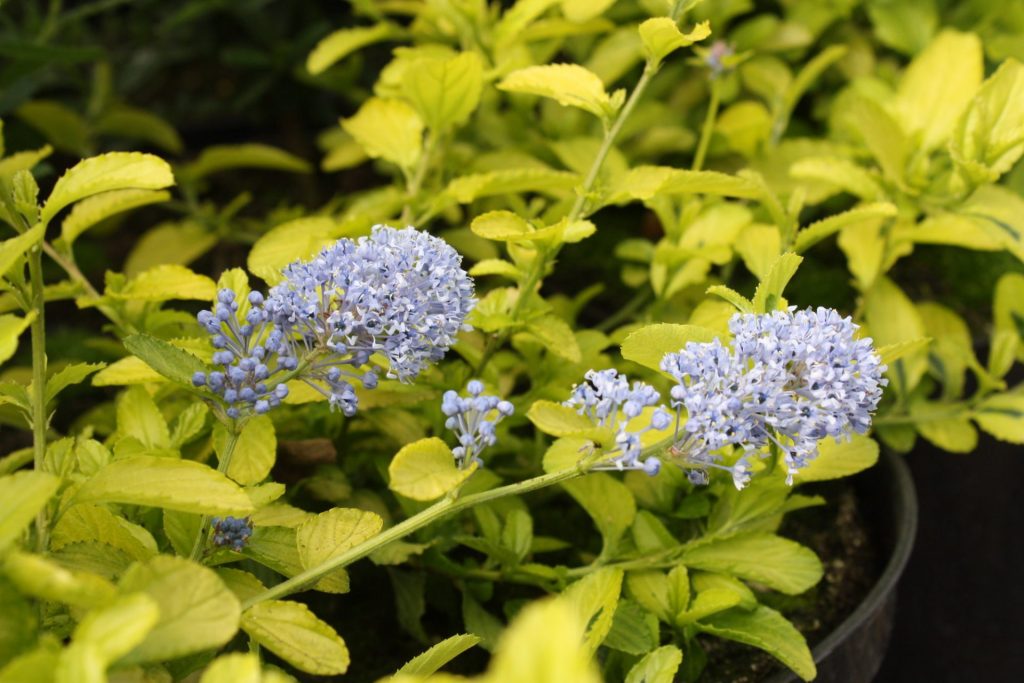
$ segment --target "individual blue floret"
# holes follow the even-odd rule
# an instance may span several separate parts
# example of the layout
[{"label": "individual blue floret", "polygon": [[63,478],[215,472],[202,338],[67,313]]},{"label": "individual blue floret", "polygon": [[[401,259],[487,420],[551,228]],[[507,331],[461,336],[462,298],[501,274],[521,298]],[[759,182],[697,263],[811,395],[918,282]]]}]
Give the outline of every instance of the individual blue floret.
[{"label": "individual blue floret", "polygon": [[454,432],[461,444],[453,449],[458,466],[465,467],[474,462],[482,466],[479,454],[487,447],[496,444],[496,427],[504,418],[513,414],[514,408],[511,403],[493,395],[484,395],[484,384],[478,380],[472,380],[467,385],[466,391],[469,396],[461,396],[453,390],[446,391],[442,398],[442,411],[446,418],[446,428]]},{"label": "individual blue floret", "polygon": [[576,385],[571,396],[564,404],[576,408],[579,413],[588,417],[599,426],[609,428],[615,432],[615,447],[607,451],[614,455],[606,463],[598,465],[595,469],[640,469],[653,476],[659,472],[661,463],[657,457],[651,456],[641,461],[642,447],[641,436],[648,431],[663,431],[671,425],[673,416],[661,405],[654,412],[647,427],[633,431],[629,430],[630,421],[638,417],[644,408],[657,405],[661,400],[660,395],[651,385],[637,381],[630,386],[628,379],[612,368],[600,371],[590,370],[585,375],[585,383]]}]

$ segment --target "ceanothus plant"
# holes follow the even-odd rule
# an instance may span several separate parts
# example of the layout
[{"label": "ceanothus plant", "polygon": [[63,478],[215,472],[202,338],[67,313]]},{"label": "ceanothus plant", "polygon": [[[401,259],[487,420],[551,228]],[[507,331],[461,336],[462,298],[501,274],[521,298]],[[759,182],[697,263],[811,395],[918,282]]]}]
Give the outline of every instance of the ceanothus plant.
[{"label": "ceanothus plant", "polygon": [[[814,551],[778,533],[784,512],[820,501],[796,487],[866,469],[879,455],[868,429],[904,450],[917,434],[969,451],[977,440],[974,426],[1020,441],[1020,395],[1003,381],[1019,356],[1020,277],[1006,277],[997,292],[996,333],[988,368],[977,362],[962,320],[940,305],[914,305],[884,273],[914,245],[953,240],[980,249],[1021,250],[1006,230],[1021,202],[1000,180],[1021,156],[1021,66],[1010,59],[986,81],[978,37],[944,31],[899,78],[896,110],[887,110],[890,83],[829,72],[854,45],[816,44],[784,50],[733,22],[735,6],[687,1],[355,3],[356,25],[324,37],[305,65],[314,78],[373,43],[399,44],[370,89],[354,60],[321,80],[362,97],[355,112],[323,136],[325,173],[357,165],[361,188],[315,208],[285,199],[265,215],[239,217],[246,195],[216,207],[208,176],[252,166],[309,173],[310,163],[261,144],[217,147],[173,167],[152,155],[119,151],[84,160],[56,180],[44,202],[32,172],[49,148],[0,159],[0,217],[15,233],[0,245],[3,285],[0,356],[8,361],[23,330],[31,333],[31,364],[0,381],[3,424],[31,429],[31,446],[0,458],[0,681],[112,676],[219,683],[290,680],[260,659],[262,649],[306,675],[341,675],[351,664],[342,626],[315,614],[328,599],[362,619],[360,575],[343,570],[364,557],[389,569],[402,628],[425,643],[456,631],[395,677],[416,682],[476,643],[497,652],[482,682],[520,683],[524,666],[560,681],[650,680],[649,672],[699,679],[709,637],[756,644],[807,681],[816,674],[808,643],[777,606],[815,586],[823,572]],[[834,309],[794,310],[782,294],[811,248],[835,235],[864,300],[836,305],[866,324],[878,347]],[[154,227],[97,289],[75,260],[76,239],[118,213],[161,204],[175,213],[174,225]],[[46,307],[63,299],[110,321],[88,344],[110,363],[63,363],[46,339]],[[794,35],[827,42],[853,33],[824,29],[847,18],[799,0],[779,10]],[[99,392],[122,388],[75,420],[51,419],[62,390],[91,377]],[[829,110],[833,102],[850,103],[828,117],[832,140],[786,138],[793,117]],[[316,447],[321,465],[297,483],[274,466]],[[198,257],[239,258],[239,245],[251,245],[244,262],[210,279]],[[547,592],[565,595],[527,607],[502,637],[498,617]],[[950,73],[967,88],[930,88],[928,72]],[[624,230],[600,213],[610,207],[637,214]],[[603,266],[604,282],[574,277],[581,262]],[[678,55],[711,35],[717,42],[688,61]],[[796,107],[813,83],[824,89],[812,107]],[[967,368],[977,375],[978,393],[962,400]],[[556,267],[581,288],[552,286]],[[46,113],[39,101],[18,116]],[[818,119],[794,130],[821,130]]]}]

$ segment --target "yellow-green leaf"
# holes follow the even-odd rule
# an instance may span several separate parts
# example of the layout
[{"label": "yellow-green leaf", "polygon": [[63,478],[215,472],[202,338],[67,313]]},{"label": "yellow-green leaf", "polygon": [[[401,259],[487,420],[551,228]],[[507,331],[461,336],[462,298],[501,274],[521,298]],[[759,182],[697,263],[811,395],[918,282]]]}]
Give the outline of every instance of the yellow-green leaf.
[{"label": "yellow-green leaf", "polygon": [[47,225],[60,210],[77,201],[102,192],[125,189],[139,189],[158,190],[174,185],[174,178],[170,167],[165,161],[153,155],[134,152],[112,152],[81,161],[65,173],[56,183],[41,211],[40,221]]},{"label": "yellow-green leaf", "polygon": [[581,623],[587,624],[584,640],[584,646],[591,654],[595,652],[609,632],[619,599],[623,577],[623,570],[607,567],[591,573],[571,585],[562,593],[562,597],[575,609]]},{"label": "yellow-green leaf", "polygon": [[411,169],[417,162],[421,152],[424,123],[414,109],[402,100],[373,97],[365,101],[356,114],[350,118],[343,120],[341,125],[360,145],[371,158],[381,158],[396,164],[405,169]]},{"label": "yellow-green leaf", "polygon": [[89,613],[76,627],[73,636],[73,642],[77,644],[86,644],[94,648],[105,663],[112,663],[142,643],[146,637],[161,619],[160,607],[156,600],[143,592],[136,592],[116,599],[111,585],[111,594],[103,601],[107,604],[101,609]]},{"label": "yellow-green leaf", "polygon": [[968,175],[976,182],[995,181],[1001,175],[1011,169],[1024,152],[1024,67],[1018,60],[1011,58],[1003,62],[992,76],[984,82],[978,92],[957,123],[950,146],[954,160],[968,171]]},{"label": "yellow-green leaf", "polygon": [[848,441],[837,442],[833,439],[827,438],[818,443],[818,456],[811,461],[794,476],[797,483],[837,479],[851,475],[874,466],[879,456],[879,447],[876,441],[864,435],[855,435]]},{"label": "yellow-green leaf", "polygon": [[783,305],[782,291],[796,272],[803,258],[793,253],[785,253],[778,257],[769,269],[767,277],[757,286],[752,302],[755,313],[768,313],[777,309]]},{"label": "yellow-green leaf", "polygon": [[153,267],[164,264],[188,265],[209,251],[218,241],[218,236],[207,226],[197,220],[187,219],[179,221],[171,221],[163,222],[146,231],[138,240],[125,259],[123,271],[130,278]]},{"label": "yellow-green leaf", "polygon": [[279,148],[257,143],[248,143],[235,145],[218,145],[205,148],[196,160],[181,168],[181,174],[193,182],[209,175],[223,171],[238,168],[256,168],[296,173],[308,173],[312,171],[310,164],[304,160]]},{"label": "yellow-green leaf", "polygon": [[812,181],[832,186],[838,191],[845,191],[867,201],[876,201],[884,195],[882,187],[869,170],[851,160],[838,157],[810,157],[801,159],[790,166],[789,173],[795,179]]},{"label": "yellow-green leaf", "polygon": [[387,39],[393,35],[393,29],[387,24],[382,23],[369,27],[358,27],[338,30],[331,33],[319,41],[307,57],[306,68],[311,74],[316,75],[321,73],[348,55],[368,45]]},{"label": "yellow-green leaf", "polygon": [[570,436],[588,433],[594,430],[594,423],[587,417],[578,413],[574,408],[550,401],[544,400],[537,400],[530,408],[527,413],[527,417],[537,428],[546,433],[555,436]]},{"label": "yellow-green leaf", "polygon": [[367,540],[378,533],[382,527],[383,521],[376,513],[352,508],[335,508],[306,519],[297,529],[296,541],[303,567],[310,568],[318,566]]},{"label": "yellow-green leaf", "polygon": [[127,594],[142,592],[155,601],[159,608],[159,620],[143,641],[120,661],[126,664],[138,664],[164,661],[207,650],[219,648],[228,642],[237,632],[241,610],[238,600],[213,570],[179,557],[159,555],[146,562],[133,565],[123,576],[119,585],[120,590]]},{"label": "yellow-green leaf", "polygon": [[487,678],[495,683],[600,683],[601,679],[591,660],[590,652],[582,646],[585,625],[580,622],[575,609],[559,598],[551,598],[528,605],[520,612],[499,641]]},{"label": "yellow-green leaf", "polygon": [[741,597],[736,591],[720,588],[710,588],[697,593],[688,609],[679,612],[675,617],[674,622],[677,628],[681,628],[712,615],[736,606],[741,602]]},{"label": "yellow-green leaf", "polygon": [[799,594],[816,584],[822,577],[823,569],[820,561],[813,551],[793,541],[772,534],[760,533],[750,533],[720,539],[716,539],[690,547],[684,553],[681,561],[689,567],[730,574],[742,579],[756,581],[781,592],[791,595]]},{"label": "yellow-green leaf", "polygon": [[413,105],[426,125],[434,130],[441,131],[463,124],[467,121],[479,103],[483,85],[483,63],[476,52],[464,52],[450,58],[424,58],[413,63],[403,74],[402,85],[405,96]]},{"label": "yellow-green leaf", "polygon": [[112,292],[108,295],[114,298],[141,301],[165,301],[174,299],[189,300],[212,301],[216,293],[216,286],[213,280],[206,276],[198,274],[184,266],[173,264],[162,264],[149,269],[137,275],[120,292]]},{"label": "yellow-green leaf", "polygon": [[576,186],[580,180],[578,175],[570,172],[543,168],[523,168],[487,172],[462,176],[452,180],[443,193],[458,203],[466,204],[483,197],[526,192],[537,192],[559,196]]},{"label": "yellow-green leaf", "polygon": [[716,336],[714,332],[700,326],[666,323],[659,323],[645,326],[632,332],[622,343],[621,352],[624,358],[654,370],[660,370],[661,361],[667,353],[674,353],[683,350],[688,342],[704,343],[712,341]]},{"label": "yellow-green leaf", "polygon": [[993,394],[978,405],[973,413],[973,417],[980,427],[1000,440],[1018,444],[1024,444],[1024,395],[1016,393]]},{"label": "yellow-green leaf", "polygon": [[178,133],[168,122],[151,112],[137,108],[119,104],[109,108],[95,121],[95,129],[97,133],[137,140],[143,140],[174,154],[180,154],[184,145]]},{"label": "yellow-green leaf", "polygon": [[645,201],[659,195],[686,194],[705,194],[743,198],[760,198],[763,194],[763,189],[749,179],[714,171],[692,171],[660,166],[640,166],[630,170],[623,180],[617,185],[617,191],[611,201],[620,201],[624,199],[636,199]]},{"label": "yellow-green leaf", "polygon": [[397,493],[411,499],[424,501],[436,499],[456,487],[472,474],[475,468],[458,469],[455,464],[455,459],[450,448],[440,439],[432,437],[419,440],[405,446],[396,454],[389,466],[389,488]]},{"label": "yellow-green leaf", "polygon": [[880,202],[861,206],[830,216],[809,225],[798,233],[794,247],[796,252],[801,253],[820,241],[844,228],[857,225],[865,221],[872,221],[876,219],[897,216],[896,206],[886,202]]},{"label": "yellow-green leaf", "polygon": [[535,231],[532,225],[511,211],[498,210],[486,213],[474,218],[470,226],[473,233],[486,239],[501,241],[516,241],[529,238]]},{"label": "yellow-green leaf", "polygon": [[[920,315],[908,297],[890,280],[884,276],[876,279],[874,286],[865,295],[865,315],[870,332],[877,348],[892,344],[918,340],[926,337],[926,331]],[[927,359],[923,353],[916,352],[894,361],[886,372],[898,393],[905,394],[915,387],[927,369]]]},{"label": "yellow-green leaf", "polygon": [[555,440],[548,448],[543,458],[543,468],[545,472],[550,473],[572,468],[576,466],[578,462],[595,447],[591,440],[579,437],[563,437]]},{"label": "yellow-green leaf", "polygon": [[981,85],[984,69],[984,58],[981,40],[976,35],[947,29],[941,32],[910,64],[900,81],[894,105],[895,111],[905,131],[911,135],[919,135],[921,147],[925,150],[934,149],[948,139],[956,122]]},{"label": "yellow-green leaf", "polygon": [[974,451],[978,442],[977,430],[968,418],[970,414],[966,409],[958,411],[943,403],[918,402],[912,405],[910,411],[914,421],[914,427],[919,434],[934,445],[948,452],[961,453],[969,453]]},{"label": "yellow-green leaf", "polygon": [[48,601],[59,602],[84,608],[101,607],[115,598],[116,590],[113,585],[103,578],[90,572],[69,570],[42,556],[15,551],[9,554],[2,565],[3,573],[24,593]]},{"label": "yellow-green leaf", "polygon": [[7,545],[19,537],[23,530],[56,492],[61,481],[54,476],[41,472],[28,470],[16,472],[0,478],[0,550],[6,549]]},{"label": "yellow-green leaf", "polygon": [[236,652],[219,656],[206,668],[200,678],[198,683],[265,683],[271,683],[268,679],[264,679],[261,675],[261,665],[259,656],[254,653],[244,653]]},{"label": "yellow-green leaf", "polygon": [[313,216],[295,219],[277,226],[260,237],[249,252],[247,263],[248,270],[272,286],[284,279],[283,268],[297,260],[307,259],[315,255],[325,246],[329,245],[336,231],[336,223],[326,216]]},{"label": "yellow-green leaf", "polygon": [[[202,362],[192,354],[179,346],[145,334],[136,334],[125,338],[123,342],[126,348],[145,366],[161,376],[182,384],[191,385],[193,375],[206,369]],[[93,383],[100,387],[104,382],[112,384],[115,378],[133,379],[132,384],[147,379],[138,376],[144,371],[135,363],[128,363],[131,359],[125,359],[113,365],[122,364],[116,377],[104,376],[103,372],[99,373]]]},{"label": "yellow-green leaf", "polygon": [[19,337],[29,326],[35,316],[34,312],[22,318],[11,314],[0,315],[0,363],[5,362],[13,356],[17,349]]},{"label": "yellow-green leaf", "polygon": [[0,243],[0,277],[4,276],[22,256],[24,256],[44,238],[45,227],[44,223],[38,223],[27,231]]},{"label": "yellow-green leaf", "polygon": [[[239,436],[226,472],[227,476],[244,486],[251,486],[262,482],[269,474],[276,460],[277,442],[273,423],[267,415],[256,415],[246,421]],[[219,425],[214,431],[214,446],[219,458],[223,458],[229,437],[227,430]]]},{"label": "yellow-green leaf", "polygon": [[889,365],[900,358],[909,355],[914,354],[927,348],[931,342],[931,338],[926,337],[894,343],[883,346],[877,348],[877,352],[881,360],[882,364]]},{"label": "yellow-green leaf", "polygon": [[571,363],[579,363],[582,358],[581,350],[571,327],[561,318],[552,314],[531,321],[527,324],[527,328],[531,334],[547,348],[550,353],[557,355]]},{"label": "yellow-green leaf", "polygon": [[665,645],[649,652],[632,667],[626,677],[625,683],[673,683],[677,672],[683,658],[683,653],[679,648],[673,645]]},{"label": "yellow-green leaf", "polygon": [[757,647],[769,653],[791,669],[803,680],[810,681],[814,679],[817,672],[811,653],[802,634],[787,620],[779,613],[761,604],[751,611],[736,609],[714,615],[698,623],[698,629],[719,637],[743,643]]},{"label": "yellow-green leaf", "polygon": [[273,600],[259,603],[246,610],[242,616],[241,626],[253,639],[269,650],[300,670],[314,675],[339,675],[345,673],[350,661],[347,647],[342,639],[331,626],[321,620],[304,604],[290,601]]},{"label": "yellow-green leaf", "polygon": [[201,514],[244,516],[254,511],[253,505],[242,489],[224,475],[205,465],[194,461],[152,456],[134,456],[110,462],[80,487],[75,498],[76,502],[112,502],[157,507]]},{"label": "yellow-green leaf", "polygon": [[614,114],[620,103],[608,95],[600,78],[595,74],[582,66],[574,64],[551,64],[527,67],[508,74],[498,85],[499,89],[509,92],[536,95],[551,98],[563,105],[577,107],[589,112],[600,118],[608,118]]},{"label": "yellow-green leaf", "polygon": [[409,661],[399,669],[398,673],[411,675],[426,676],[433,674],[450,661],[480,642],[480,637],[470,634],[457,634],[442,641]]},{"label": "yellow-green leaf", "polygon": [[57,148],[75,155],[85,155],[90,144],[90,134],[89,125],[81,115],[60,102],[48,100],[32,100],[24,103],[15,111],[16,115],[42,135]]},{"label": "yellow-green leaf", "polygon": [[642,22],[639,26],[639,32],[648,60],[655,64],[659,63],[669,54],[679,48],[686,47],[711,35],[710,22],[706,21],[696,25],[693,30],[685,34],[679,30],[676,21],[668,17],[655,17]]},{"label": "yellow-green leaf", "polygon": [[632,525],[636,515],[636,503],[633,494],[623,483],[603,471],[589,474],[584,477],[566,482],[562,485],[570,494],[588,513],[602,535],[604,543],[604,553],[613,553],[626,530]]}]

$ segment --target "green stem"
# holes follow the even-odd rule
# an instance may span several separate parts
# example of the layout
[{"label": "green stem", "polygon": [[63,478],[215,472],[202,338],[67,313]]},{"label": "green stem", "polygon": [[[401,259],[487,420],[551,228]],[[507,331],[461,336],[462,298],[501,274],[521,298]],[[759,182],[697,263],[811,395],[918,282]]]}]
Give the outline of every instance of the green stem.
[{"label": "green stem", "polygon": [[430,165],[430,161],[437,145],[438,137],[432,129],[427,136],[425,144],[416,168],[413,175],[407,183],[407,198],[400,221],[407,224],[412,217],[412,207],[421,189]]},{"label": "green stem", "polygon": [[576,478],[586,473],[586,467],[582,464],[574,468],[540,476],[524,481],[459,498],[448,496],[421,512],[317,566],[309,569],[243,602],[243,610],[263,601],[281,598],[306,588],[333,571],[346,566],[368,555],[379,548],[404,537],[437,521],[451,516],[469,507],[512,495],[518,495]]},{"label": "green stem", "polygon": [[568,216],[569,223],[583,216],[587,198],[599,175],[601,168],[625,122],[629,117],[655,74],[659,71],[659,66],[648,61],[639,80],[611,126],[607,130],[601,145],[584,181],[582,188]]},{"label": "green stem", "polygon": [[[230,435],[223,454],[220,457],[217,470],[222,473],[226,473],[228,469],[235,449],[239,440],[241,429],[241,425],[235,423],[228,426]],[[205,546],[207,526],[210,518],[208,515],[203,515],[195,537],[189,559],[195,562],[199,561],[199,559]]]},{"label": "green stem", "polygon": [[720,103],[721,87],[719,78],[711,78],[710,93],[710,100],[702,129],[700,138],[693,162],[691,170],[698,171],[702,169],[713,132]]},{"label": "green stem", "polygon": [[[63,255],[45,240],[42,244],[42,249],[56,264],[60,266],[71,279],[85,290],[90,297],[101,300],[102,296],[80,270],[72,257]],[[121,315],[114,309],[106,305],[97,305],[97,309],[125,334],[131,334],[137,332],[135,327],[123,319]]]},{"label": "green stem", "polygon": [[[30,297],[32,309],[36,314],[30,325],[32,360],[32,374],[31,417],[33,436],[33,456],[34,466],[37,471],[43,471],[46,448],[47,429],[46,396],[47,359],[45,341],[44,290],[41,251],[37,246],[30,251],[28,259],[31,287]],[[37,545],[40,551],[45,550],[48,539],[46,513],[45,508],[39,512],[36,519]]]},{"label": "green stem", "polygon": [[[603,164],[624,124],[636,106],[652,79],[659,69],[659,65],[648,62],[639,80],[612,124],[606,131],[601,145],[579,190],[577,198],[567,217],[569,223],[587,215],[587,199],[596,182]],[[558,254],[560,245],[548,251],[538,254],[520,290],[520,294],[511,311],[512,320],[518,320],[526,301],[541,280],[549,264]],[[488,340],[480,362],[475,370],[476,374],[481,373],[495,353],[507,340],[512,331],[506,329]],[[673,18],[676,18],[677,9],[673,9]]]}]

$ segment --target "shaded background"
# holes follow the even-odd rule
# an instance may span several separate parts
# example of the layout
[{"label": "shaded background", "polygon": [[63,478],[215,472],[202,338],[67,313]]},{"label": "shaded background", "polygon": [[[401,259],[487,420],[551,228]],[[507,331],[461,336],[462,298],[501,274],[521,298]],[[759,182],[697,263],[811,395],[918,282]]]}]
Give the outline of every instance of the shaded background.
[{"label": "shaded background", "polygon": [[974,454],[953,456],[919,441],[916,449],[906,456],[916,485],[919,502],[919,526],[915,546],[899,587],[895,628],[889,649],[875,683],[909,683],[926,680],[932,683],[1021,681],[1024,676],[1024,449],[982,437]]}]

